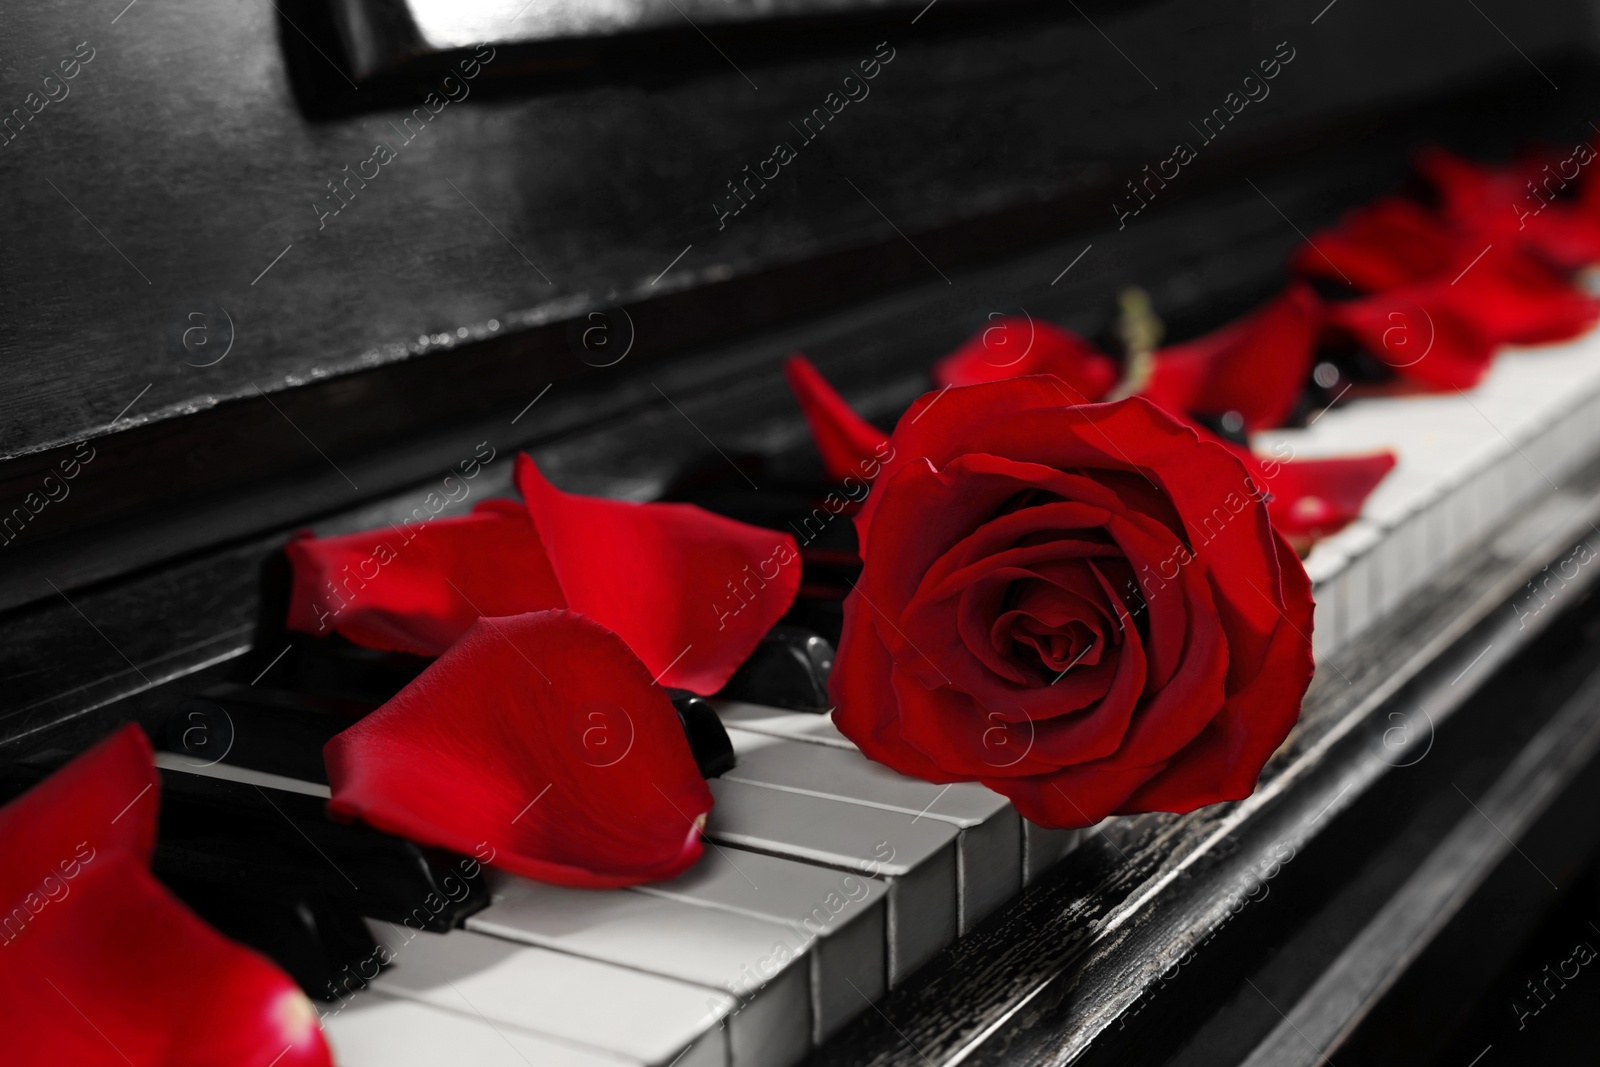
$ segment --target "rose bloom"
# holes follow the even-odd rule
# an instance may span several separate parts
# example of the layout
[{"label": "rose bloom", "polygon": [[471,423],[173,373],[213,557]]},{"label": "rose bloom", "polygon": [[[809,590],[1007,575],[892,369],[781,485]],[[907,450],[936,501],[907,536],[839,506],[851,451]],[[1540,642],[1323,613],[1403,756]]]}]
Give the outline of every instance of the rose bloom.
[{"label": "rose bloom", "polygon": [[864,570],[847,604],[843,637],[830,682],[837,724],[867,755],[906,774],[937,782],[977,780],[1010,798],[1026,818],[1051,827],[1085,827],[1110,814],[1186,810],[1251,794],[1263,765],[1292,728],[1312,674],[1310,584],[1296,556],[1269,523],[1262,486],[1238,458],[1141,398],[1073,407],[1052,377],[1034,376],[927,394],[903,417],[892,438],[893,453],[857,520]]}]

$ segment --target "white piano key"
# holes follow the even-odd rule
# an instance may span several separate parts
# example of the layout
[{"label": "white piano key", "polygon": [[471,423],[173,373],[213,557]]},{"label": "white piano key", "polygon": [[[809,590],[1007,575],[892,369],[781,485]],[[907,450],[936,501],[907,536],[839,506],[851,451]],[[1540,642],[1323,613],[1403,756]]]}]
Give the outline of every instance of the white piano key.
[{"label": "white piano key", "polygon": [[168,771],[224,780],[297,793],[327,799],[332,795],[328,785],[256,770],[224,763],[207,763],[196,761],[190,757],[166,751],[156,751],[153,762],[157,767]]},{"label": "white piano key", "polygon": [[1348,641],[1360,633],[1373,619],[1373,553],[1382,538],[1381,532],[1373,526],[1356,521],[1340,533],[1341,547],[1347,556],[1347,563],[1339,575],[1341,606],[1340,628],[1342,641]]},{"label": "white piano key", "polygon": [[732,728],[728,733],[739,759],[737,767],[723,775],[722,779],[835,799],[948,823],[958,828],[958,929],[963,935],[1021,890],[1022,882],[1022,847],[1020,818],[1007,800],[978,783],[934,784],[908,777],[870,760],[858,752],[800,743]]},{"label": "white piano key", "polygon": [[706,987],[704,1002],[707,1013],[719,1012],[731,993],[735,1005],[725,1017],[732,1067],[792,1067],[811,1047],[811,999],[808,945],[786,926],[756,918],[635,892],[578,890],[541,884],[495,873],[491,906],[465,920],[467,929],[492,936],[549,948]]},{"label": "white piano key", "polygon": [[1477,531],[1475,523],[1475,485],[1473,479],[1466,479],[1451,486],[1441,504],[1444,517],[1444,539],[1443,554],[1445,558],[1454,558],[1470,545]]},{"label": "white piano key", "polygon": [[820,1044],[887,991],[887,884],[863,874],[817,866],[775,856],[733,849],[723,856],[710,851],[693,869],[670,881],[634,887],[632,891],[739,913],[787,925],[801,942],[810,944],[813,1038]]},{"label": "white piano key", "polygon": [[1303,563],[1313,586],[1314,608],[1312,637],[1314,654],[1317,660],[1326,661],[1336,654],[1340,645],[1340,604],[1338,578],[1349,561],[1334,545],[1325,543],[1316,545]]},{"label": "white piano key", "polygon": [[1441,573],[1450,562],[1600,451],[1600,330],[1574,342],[1501,352],[1480,386],[1464,393],[1365,398],[1323,413],[1307,428],[1274,430],[1256,436],[1256,447],[1305,458],[1359,453],[1387,447],[1397,452],[1398,464],[1367,500],[1361,521],[1381,531],[1381,539],[1370,548],[1365,602],[1335,584],[1348,567],[1350,581],[1357,581],[1362,553],[1351,551],[1338,534],[1315,547],[1305,563],[1318,589],[1316,652],[1323,659]]},{"label": "white piano key", "polygon": [[638,1067],[637,1063],[563,1043],[510,1026],[492,1024],[482,1019],[412,1001],[392,998],[376,993],[365,993],[324,1013],[321,1022],[338,1067],[458,1067],[465,1063],[478,1067]]},{"label": "white piano key", "polygon": [[580,957],[462,930],[439,934],[369,920],[368,925],[390,964],[370,984],[378,992],[427,1003],[611,1054],[652,1067],[725,1067],[729,1056],[722,1022],[737,1006],[733,998],[698,986]]},{"label": "white piano key", "polygon": [[1383,530],[1379,528],[1378,540],[1371,553],[1371,608],[1374,620],[1381,619],[1399,603],[1404,577],[1402,558],[1403,554],[1401,530]]},{"label": "white piano key", "polygon": [[735,701],[711,700],[712,704],[725,726],[773,736],[855,750],[855,745],[839,731],[832,721],[831,715],[803,712]]},{"label": "white piano key", "polygon": [[[799,712],[748,703],[711,700],[726,727],[799,741],[823,744],[856,752],[856,746],[833,725],[830,716]],[[1022,827],[1023,883],[1036,878],[1075,848],[1080,836],[1078,831],[1047,830],[1021,820]]]},{"label": "white piano key", "polygon": [[721,779],[709,781],[715,800],[705,833],[715,841],[888,880],[888,969],[891,989],[958,935],[958,901],[956,842],[960,831],[951,823],[804,794]]}]

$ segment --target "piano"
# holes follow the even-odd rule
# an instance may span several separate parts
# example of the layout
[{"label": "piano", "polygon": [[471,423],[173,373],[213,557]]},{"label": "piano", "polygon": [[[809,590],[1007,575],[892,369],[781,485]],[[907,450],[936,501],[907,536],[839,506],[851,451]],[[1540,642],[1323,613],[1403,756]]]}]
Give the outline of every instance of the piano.
[{"label": "piano", "polygon": [[[1533,1049],[1506,1002],[1528,997],[1540,937],[1581,938],[1600,825],[1600,618],[1589,561],[1600,544],[1600,335],[1504,355],[1468,393],[1354,399],[1254,442],[1279,457],[1394,449],[1400,462],[1355,523],[1312,549],[1317,673],[1300,723],[1248,799],[1178,816],[1117,817],[1083,832],[1038,829],[984,787],[913,782],[868,761],[832,726],[819,690],[838,603],[805,599],[763,650],[775,664],[688,711],[729,744],[699,866],[674,881],[615,891],[562,890],[326,818],[317,737],[399,689],[422,662],[284,633],[282,544],[297,531],[349,532],[507,494],[519,449],[565,489],[639,500],[680,499],[782,529],[824,486],[781,360],[803,349],[865,414],[886,426],[928,386],[927,367],[1001,314],[1108,335],[1122,288],[1143,287],[1173,340],[1202,333],[1271,296],[1303,235],[1406,180],[1408,153],[1424,142],[1496,159],[1529,139],[1588,140],[1600,37],[1586,4],[1279,2],[1039,2],[455,0],[67,1],[7,13],[0,179],[9,196],[0,255],[0,776],[6,795],[129,720],[156,738],[164,795],[156,874],[210,923],[271,956],[308,991],[340,1064],[598,1067],[886,1067],[891,1065],[1460,1063]],[[1206,125],[1225,97],[1271,60],[1270,94]],[[807,566],[848,568],[852,534],[838,522]],[[1203,149],[1175,180],[1147,183],[1148,169],[1197,136]]]}]

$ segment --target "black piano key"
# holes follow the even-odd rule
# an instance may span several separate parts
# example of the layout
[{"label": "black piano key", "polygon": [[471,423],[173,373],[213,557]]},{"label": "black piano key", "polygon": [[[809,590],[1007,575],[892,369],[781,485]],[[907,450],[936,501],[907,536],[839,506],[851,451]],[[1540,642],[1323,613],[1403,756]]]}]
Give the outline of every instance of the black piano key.
[{"label": "black piano key", "polygon": [[162,741],[166,749],[196,768],[220,762],[323,784],[328,782],[321,749],[332,737],[356,721],[356,716],[338,715],[306,703],[222,689],[186,701],[168,717]]},{"label": "black piano key", "polygon": [[830,705],[826,685],[834,656],[834,647],[816,632],[799,626],[780,624],[770,631],[717,695],[726,699],[803,710],[825,711]]},{"label": "black piano key", "polygon": [[[337,823],[327,816],[324,796],[217,776],[218,767],[193,767],[162,766],[160,812],[155,867],[183,881],[259,887],[274,894],[311,894],[347,905],[363,916],[435,931],[448,930],[489,902],[478,861],[378,831],[359,823]],[[0,794],[12,797],[32,787],[70,759],[71,753],[49,749],[12,764],[0,779]]]},{"label": "black piano key", "polygon": [[274,682],[279,686],[376,705],[389,699],[422,673],[433,660],[426,657],[364,648],[336,635],[323,638],[294,633],[287,638],[285,646],[290,650],[275,671],[283,671],[283,678]]},{"label": "black piano key", "polygon": [[319,894],[328,899],[346,902],[368,917],[435,931],[446,931],[489,903],[477,861],[405,840],[362,825],[335,822],[327,816],[323,797],[163,767],[158,859],[161,867],[189,880],[254,885]]},{"label": "black piano key", "polygon": [[[332,737],[354,723],[359,716],[348,713],[367,706],[339,701],[342,714],[292,693],[225,684],[183,703],[168,719],[163,739],[167,749],[198,770],[217,762],[321,784],[329,783],[321,749]],[[733,748],[714,710],[696,695],[680,690],[670,690],[678,717],[703,777],[717,777],[734,766]],[[831,658],[832,648],[813,635],[800,642],[807,647],[821,646],[816,653]]]},{"label": "black piano key", "polygon": [[204,920],[227,937],[255,949],[278,964],[307,995],[328,1001],[363,988],[382,966],[383,958],[361,914],[346,901],[280,887],[232,884],[198,880],[168,868],[159,854],[153,872]]},{"label": "black piano key", "polygon": [[707,779],[719,777],[736,766],[737,759],[731,741],[716,711],[704,700],[691,693],[673,690],[673,703],[702,777]]}]

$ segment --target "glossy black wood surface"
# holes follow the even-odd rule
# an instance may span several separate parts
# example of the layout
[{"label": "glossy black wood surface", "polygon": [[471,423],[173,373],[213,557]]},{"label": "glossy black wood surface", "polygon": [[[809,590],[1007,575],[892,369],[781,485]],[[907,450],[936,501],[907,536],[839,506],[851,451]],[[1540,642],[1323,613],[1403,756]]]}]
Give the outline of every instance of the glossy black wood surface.
[{"label": "glossy black wood surface", "polygon": [[[680,303],[641,328],[640,351],[656,352],[796,313],[842,294],[828,278],[843,266],[845,293],[945,275],[1050,233],[978,225],[950,245],[901,240],[1010,211],[1042,208],[1049,224],[1069,201],[1082,218],[1108,223],[1124,182],[1161,158],[1266,59],[1293,53],[1262,102],[1250,105],[1191,168],[1199,179],[1241,145],[1279,140],[1330,116],[1400,104],[1526,64],[1495,26],[1543,65],[1592,41],[1582,4],[1486,4],[1486,17],[1445,0],[1388,8],[1344,2],[1316,20],[1318,3],[1169,2],[930,11],[914,24],[846,24],[761,46],[746,67],[713,54],[642,84],[628,63],[569,87],[513,84],[442,106],[408,140],[401,105],[320,119],[313,109],[338,59],[321,46],[316,4],[67,1],[6,12],[0,108],[23,112],[0,155],[8,211],[0,229],[0,366],[10,387],[0,394],[0,457],[13,457],[130,425],[165,421],[238,398],[434,353],[446,379],[459,342],[570,318],[588,309],[769,275],[768,283],[735,290],[734,308]],[[802,144],[794,128],[884,43],[894,58],[813,142]],[[785,138],[799,157],[722,227],[715,205]],[[371,181],[350,184],[343,209],[329,217],[313,206],[384,142],[396,153]],[[89,59],[63,84],[59,65],[82,45]],[[534,392],[552,376],[531,366],[519,385]],[[850,274],[851,250],[863,250],[871,277]],[[771,271],[802,262],[819,267],[798,277]],[[539,344],[516,355],[537,364]]]}]

